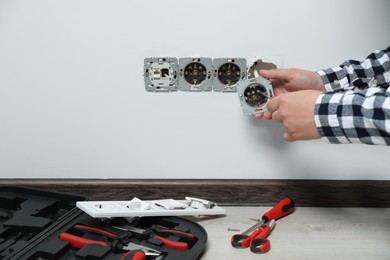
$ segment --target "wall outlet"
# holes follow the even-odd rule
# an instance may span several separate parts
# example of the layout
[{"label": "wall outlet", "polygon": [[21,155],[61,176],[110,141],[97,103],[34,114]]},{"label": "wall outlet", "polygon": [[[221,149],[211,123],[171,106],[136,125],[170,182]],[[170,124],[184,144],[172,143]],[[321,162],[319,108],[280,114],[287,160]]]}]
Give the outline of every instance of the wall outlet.
[{"label": "wall outlet", "polygon": [[212,58],[204,58],[198,57],[200,58],[179,58],[179,89],[182,91],[211,91],[212,89],[213,76],[212,71]]},{"label": "wall outlet", "polygon": [[260,113],[267,111],[267,106],[266,106],[269,101],[274,95],[273,89],[270,81],[260,76],[259,77],[246,80],[239,82],[237,87],[237,91],[239,98],[240,102],[244,115],[252,115]]},{"label": "wall outlet", "polygon": [[213,91],[231,92],[235,92],[237,91],[236,87],[238,83],[246,78],[246,59],[242,58],[215,58],[213,61],[214,76],[213,83]]}]

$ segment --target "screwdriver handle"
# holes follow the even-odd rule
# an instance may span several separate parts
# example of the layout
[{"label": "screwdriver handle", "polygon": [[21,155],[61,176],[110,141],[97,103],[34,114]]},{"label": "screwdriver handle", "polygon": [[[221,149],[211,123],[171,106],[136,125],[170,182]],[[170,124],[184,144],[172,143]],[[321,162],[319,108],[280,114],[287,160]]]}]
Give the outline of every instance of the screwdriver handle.
[{"label": "screwdriver handle", "polygon": [[278,219],[283,217],[293,212],[295,208],[295,204],[293,200],[289,198],[285,198],[280,201],[270,210],[264,214],[263,214],[262,218],[264,221],[266,223],[273,219],[277,220]]}]

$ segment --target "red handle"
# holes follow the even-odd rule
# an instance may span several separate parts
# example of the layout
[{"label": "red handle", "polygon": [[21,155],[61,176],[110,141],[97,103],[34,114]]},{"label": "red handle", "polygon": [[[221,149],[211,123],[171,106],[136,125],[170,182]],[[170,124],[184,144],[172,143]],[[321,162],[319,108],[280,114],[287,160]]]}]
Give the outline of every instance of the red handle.
[{"label": "red handle", "polygon": [[107,243],[100,241],[87,239],[69,234],[64,232],[60,234],[59,238],[62,240],[69,242],[71,245],[72,246],[76,248],[81,248],[85,246],[85,245],[94,244],[98,244],[103,246],[107,246]]},{"label": "red handle", "polygon": [[254,239],[261,238],[267,238],[271,231],[270,227],[268,226],[267,226],[263,228],[262,227],[258,229],[260,231],[255,235]]},{"label": "red handle", "polygon": [[231,239],[231,243],[233,247],[240,248],[246,248],[250,246],[252,240],[258,238],[265,238],[270,234],[271,230],[268,226],[266,227],[260,227],[253,232],[249,236],[247,235],[237,234],[239,235],[233,235]]},{"label": "red handle", "polygon": [[283,217],[293,212],[295,208],[294,209],[295,204],[293,200],[289,198],[285,198],[280,201],[270,210],[263,215],[262,218],[265,222],[267,222],[273,219],[277,220],[278,219]]},{"label": "red handle", "polygon": [[156,228],[156,232],[171,233],[174,235],[177,235],[181,237],[187,237],[191,239],[193,241],[195,240],[195,236],[189,233],[188,233],[181,231],[176,230],[162,229],[161,230],[157,229]]},{"label": "red handle", "polygon": [[267,238],[271,232],[271,228],[268,226],[267,226],[263,228],[258,228],[261,229],[258,233],[250,243],[250,248],[251,252],[256,253],[265,253],[269,251],[270,249],[270,242]]},{"label": "red handle", "polygon": [[144,260],[146,259],[145,254],[143,251],[139,250],[135,250],[133,251],[129,251],[123,255],[120,259],[121,260]]},{"label": "red handle", "polygon": [[256,253],[265,253],[269,251],[270,249],[270,240],[262,238],[255,238],[255,239],[251,241],[251,245],[250,248],[251,252]]},{"label": "red handle", "polygon": [[93,227],[82,225],[75,225],[74,228],[81,229],[89,231],[94,231],[92,232],[100,233],[104,235],[112,237],[116,237],[116,235],[112,233],[105,230],[100,229]]},{"label": "red handle", "polygon": [[183,242],[178,242],[166,239],[162,237],[158,236],[154,236],[154,238],[156,238],[162,241],[164,246],[175,249],[180,250],[188,250],[188,244]]},{"label": "red handle", "polygon": [[157,233],[162,234],[169,234],[174,235],[181,238],[183,241],[187,243],[192,245],[195,241],[195,236],[189,233],[184,232],[182,231],[166,229],[154,228],[151,230],[153,230]]}]

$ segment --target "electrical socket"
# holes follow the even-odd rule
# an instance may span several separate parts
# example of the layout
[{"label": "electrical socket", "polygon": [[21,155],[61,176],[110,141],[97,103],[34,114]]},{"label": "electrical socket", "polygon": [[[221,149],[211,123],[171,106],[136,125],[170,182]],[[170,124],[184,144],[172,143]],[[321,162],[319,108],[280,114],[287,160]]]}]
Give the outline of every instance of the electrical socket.
[{"label": "electrical socket", "polygon": [[212,71],[212,58],[207,58],[200,57],[198,58],[179,58],[179,89],[182,91],[211,91],[212,89],[213,76]]},{"label": "electrical socket", "polygon": [[223,92],[235,92],[237,91],[236,87],[238,83],[246,78],[246,58],[214,58],[213,61],[214,78],[213,79],[213,90]]},{"label": "electrical socket", "polygon": [[267,111],[267,104],[274,95],[273,89],[270,81],[260,76],[258,77],[242,81],[241,80],[237,86],[237,91],[239,98],[240,102],[244,115],[252,115],[260,113]]}]

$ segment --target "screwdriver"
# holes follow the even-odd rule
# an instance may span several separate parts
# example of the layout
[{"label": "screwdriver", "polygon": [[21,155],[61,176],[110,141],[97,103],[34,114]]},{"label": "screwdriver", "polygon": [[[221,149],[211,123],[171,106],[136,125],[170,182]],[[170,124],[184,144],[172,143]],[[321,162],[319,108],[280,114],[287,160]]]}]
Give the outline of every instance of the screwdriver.
[{"label": "screwdriver", "polygon": [[289,198],[285,198],[280,201],[271,209],[267,212],[262,215],[262,220],[257,223],[239,235],[232,236],[231,243],[233,247],[241,248],[242,246],[242,240],[240,239],[235,239],[239,236],[244,236],[249,234],[255,230],[259,227],[273,219],[277,220],[293,212],[295,208],[295,204],[293,200]]},{"label": "screwdriver", "polygon": [[263,213],[262,220],[266,223],[273,219],[277,220],[291,213],[295,210],[295,205],[294,201],[290,198],[286,197],[280,201],[270,210],[264,214]]}]

